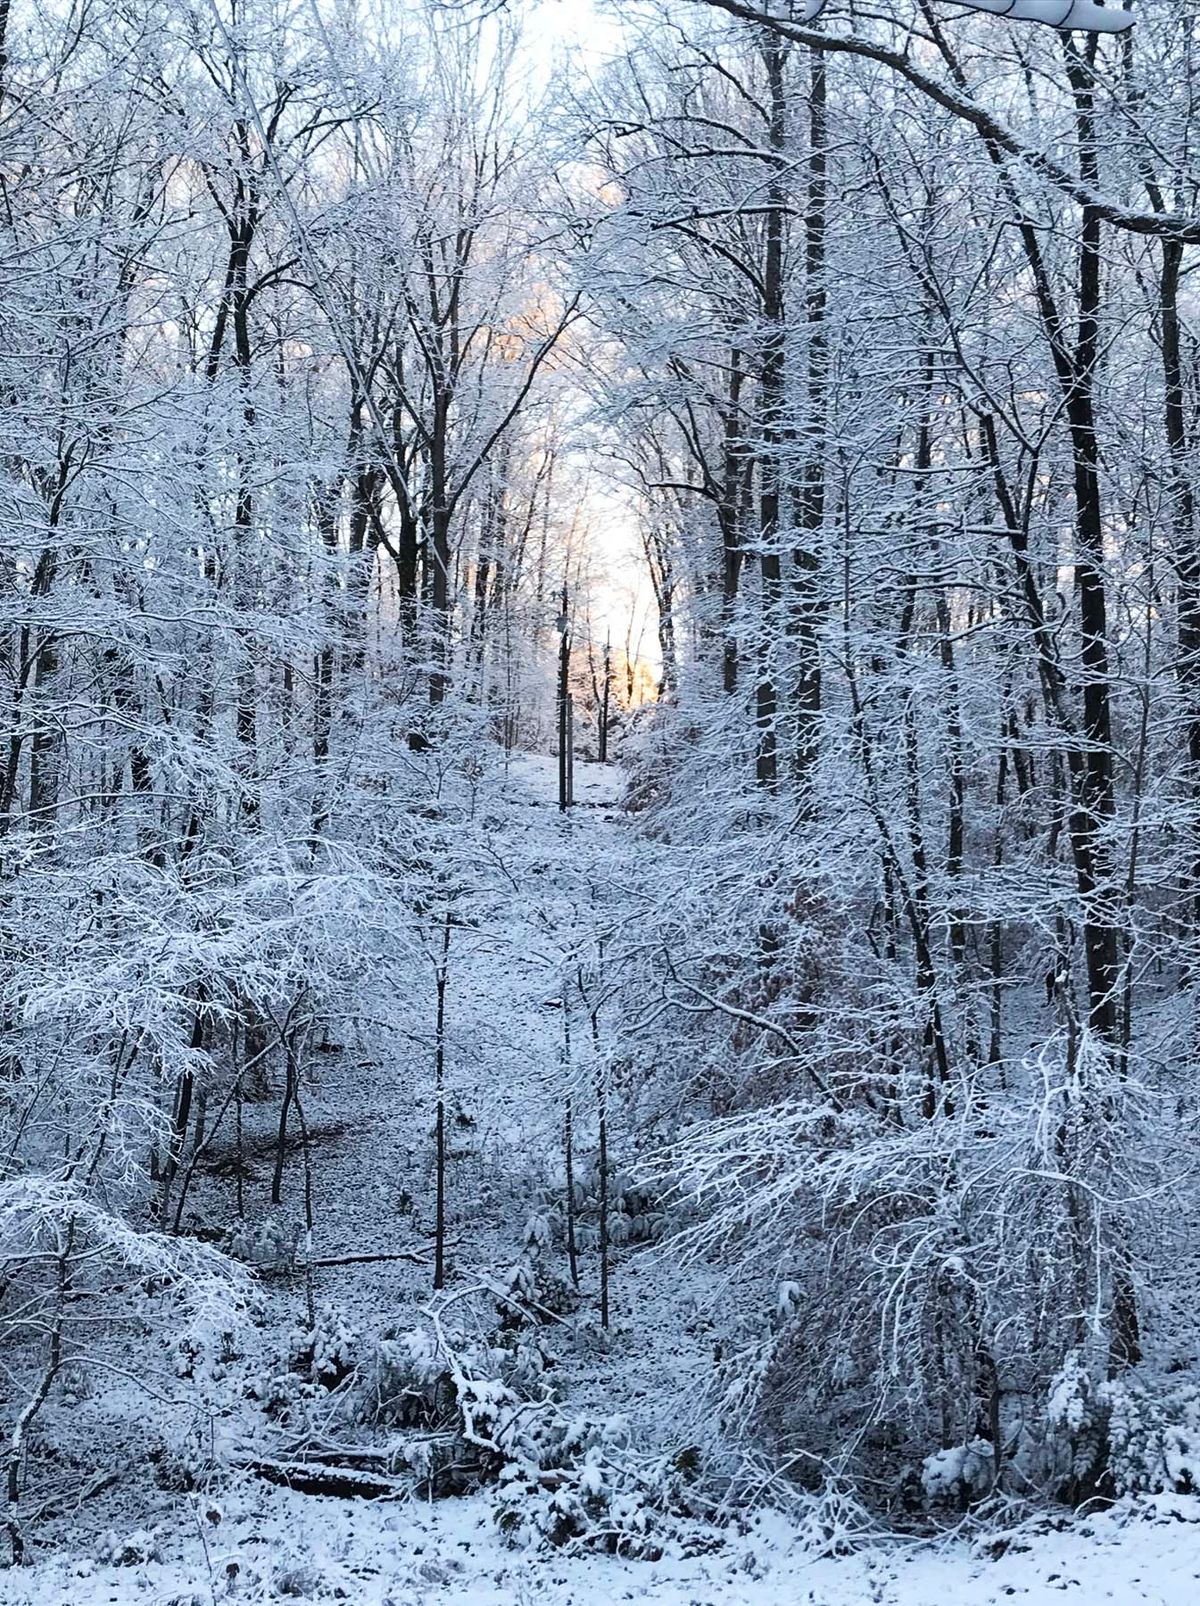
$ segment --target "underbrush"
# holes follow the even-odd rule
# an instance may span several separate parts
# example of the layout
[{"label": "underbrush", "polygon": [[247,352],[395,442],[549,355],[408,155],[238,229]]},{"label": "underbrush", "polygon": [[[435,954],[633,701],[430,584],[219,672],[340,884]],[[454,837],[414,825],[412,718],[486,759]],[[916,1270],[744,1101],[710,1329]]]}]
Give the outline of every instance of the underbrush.
[{"label": "underbrush", "polygon": [[[629,1424],[623,1417],[570,1408],[557,1397],[558,1358],[546,1337],[546,1325],[528,1310],[516,1321],[511,1296],[499,1301],[503,1315],[486,1337],[463,1338],[458,1331],[477,1321],[496,1296],[477,1292],[432,1308],[421,1325],[368,1337],[354,1333],[342,1314],[330,1307],[319,1312],[314,1326],[293,1332],[279,1366],[255,1389],[264,1413],[274,1426],[276,1450],[290,1468],[304,1466],[323,1475],[331,1489],[348,1468],[373,1474],[372,1492],[441,1497],[491,1489],[497,1528],[514,1545],[599,1550],[630,1557],[656,1557],[669,1545],[694,1550],[708,1543],[701,1525],[706,1503],[698,1493],[696,1462],[685,1453],[654,1459],[639,1453]],[[449,1314],[458,1306],[456,1334],[448,1332]]]}]

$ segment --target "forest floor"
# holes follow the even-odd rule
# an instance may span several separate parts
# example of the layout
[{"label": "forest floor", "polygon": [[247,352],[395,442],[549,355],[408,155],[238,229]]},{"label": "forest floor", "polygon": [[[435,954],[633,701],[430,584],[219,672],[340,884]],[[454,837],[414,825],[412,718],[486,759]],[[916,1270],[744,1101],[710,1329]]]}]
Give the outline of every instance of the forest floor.
[{"label": "forest floor", "polygon": [[[0,1574],[2,1606],[216,1606],[217,1602],[339,1599],[367,1606],[597,1606],[624,1600],[691,1606],[977,1606],[1085,1598],[1129,1606],[1192,1606],[1200,1597],[1200,1499],[1175,1498],[1116,1508],[1083,1520],[1043,1519],[1000,1539],[962,1533],[931,1544],[884,1540],[839,1557],[820,1556],[801,1531],[765,1509],[738,1530],[714,1533],[712,1553],[650,1562],[591,1555],[524,1553],[504,1545],[486,1498],[386,1501],[311,1496],[241,1473],[211,1497],[159,1488],[149,1467],[171,1389],[166,1372],[147,1394],[131,1376],[51,1401],[41,1430],[69,1476],[120,1470],[92,1499],[38,1527],[30,1566]],[[633,843],[615,807],[620,778],[613,768],[578,766],[578,808],[564,821],[554,804],[554,761],[522,758],[480,792],[487,847],[473,899],[479,920],[454,932],[448,971],[447,1072],[452,1134],[449,1182],[449,1292],[494,1280],[517,1256],[539,1178],[513,1156],[546,1155],[542,1187],[552,1187],[562,1140],[563,974],[598,921],[636,917],[640,855],[658,846]],[[395,1023],[411,1050],[394,1063],[358,1037],[325,1054],[305,1094],[315,1226],[315,1299],[360,1335],[418,1326],[432,1294],[431,1023],[436,930],[427,961],[397,972]],[[702,1268],[683,1268],[650,1247],[624,1249],[614,1265],[612,1331],[601,1344],[593,1320],[551,1328],[564,1398],[579,1407],[626,1413],[645,1439],[676,1443],[712,1365]],[[248,1215],[269,1196],[277,1105],[247,1106],[243,1184]],[[233,1185],[215,1150],[213,1172],[196,1185],[193,1230],[231,1215]],[[296,1278],[265,1283],[266,1329],[284,1333],[303,1319],[305,1294]],[[295,1222],[303,1214],[303,1168],[291,1154],[282,1215]],[[584,1307],[595,1307],[596,1255],[581,1256]]]},{"label": "forest floor", "polygon": [[220,1523],[211,1522],[212,1501],[196,1501],[187,1527],[170,1537],[145,1530],[125,1541],[144,1550],[120,1566],[78,1555],[43,1562],[20,1574],[0,1574],[0,1600],[11,1606],[200,1606],[226,1601],[339,1600],[365,1606],[598,1606],[629,1601],[664,1606],[1056,1606],[1074,1600],[1125,1606],[1192,1606],[1200,1596],[1200,1502],[1179,1497],[1111,1511],[1084,1521],[1026,1528],[1004,1543],[991,1536],[979,1547],[960,1537],[928,1545],[878,1543],[842,1557],[815,1557],[783,1521],[768,1517],[709,1556],[651,1562],[585,1555],[526,1555],[503,1546],[483,1498],[397,1505],[312,1497],[260,1485],[241,1485],[222,1497]]}]

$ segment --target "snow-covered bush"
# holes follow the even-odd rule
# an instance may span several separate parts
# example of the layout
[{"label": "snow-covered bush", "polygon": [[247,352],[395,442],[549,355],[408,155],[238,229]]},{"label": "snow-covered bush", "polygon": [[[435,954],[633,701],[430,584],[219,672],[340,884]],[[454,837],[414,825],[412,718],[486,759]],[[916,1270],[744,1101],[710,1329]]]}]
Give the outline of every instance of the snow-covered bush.
[{"label": "snow-covered bush", "polygon": [[995,1447],[987,1440],[976,1438],[968,1444],[939,1450],[926,1457],[920,1470],[920,1484],[926,1502],[932,1506],[949,1504],[961,1510],[989,1492],[994,1481]]},{"label": "snow-covered bush", "polygon": [[[197,1422],[230,1405],[237,1394],[229,1368],[239,1349],[238,1334],[249,1326],[253,1291],[245,1274],[222,1254],[190,1240],[137,1229],[70,1179],[26,1174],[0,1181],[0,1263],[7,1271],[0,1288],[0,1342],[9,1383],[4,1409],[12,1488],[23,1488],[30,1435],[65,1368],[76,1381],[94,1366],[102,1376],[113,1363],[123,1372],[122,1339],[134,1313],[143,1344],[140,1366],[131,1381],[144,1377],[151,1399],[166,1394],[165,1430],[187,1439]],[[82,1293],[88,1298],[88,1321],[79,1323],[72,1300]],[[9,1529],[15,1557],[21,1554],[23,1542],[15,1519]]]},{"label": "snow-covered bush", "polygon": [[[326,1314],[319,1325],[324,1339],[306,1331],[298,1335],[292,1371],[274,1379],[263,1397],[274,1415],[285,1414],[293,1450],[319,1392],[318,1379],[347,1379],[342,1418],[360,1428],[401,1430],[388,1442],[387,1461],[392,1474],[409,1476],[421,1492],[441,1495],[495,1485],[497,1523],[514,1544],[574,1544],[632,1555],[653,1555],[692,1513],[687,1492],[697,1473],[694,1456],[647,1463],[634,1451],[626,1418],[567,1411],[557,1402],[551,1379],[556,1359],[535,1338],[501,1330],[495,1343],[449,1344],[439,1326],[426,1325],[384,1335],[373,1343],[354,1343],[344,1324]],[[352,1373],[342,1372],[351,1350],[358,1356]],[[290,1393],[283,1388],[287,1376],[294,1380]]]},{"label": "snow-covered bush", "polygon": [[1171,1382],[1165,1379],[1128,1377],[1110,1380],[1104,1391],[1108,1406],[1108,1469],[1116,1493],[1167,1493],[1195,1494],[1200,1492],[1200,1388],[1193,1382]]},{"label": "snow-covered bush", "polygon": [[304,1323],[290,1330],[283,1344],[270,1355],[256,1378],[249,1380],[246,1394],[257,1401],[268,1418],[298,1429],[308,1421],[312,1409],[325,1410],[329,1395],[355,1387],[363,1362],[363,1342],[347,1316],[335,1306],[327,1303],[316,1312],[313,1324]]},{"label": "snow-covered bush", "polygon": [[294,1271],[304,1234],[303,1225],[297,1221],[290,1222],[275,1214],[268,1214],[256,1220],[239,1224],[230,1235],[229,1250],[234,1258],[256,1268],[260,1272],[287,1274]]},{"label": "snow-covered bush", "polygon": [[573,1313],[579,1306],[579,1294],[549,1254],[544,1253],[536,1241],[529,1244],[502,1279],[502,1290],[497,1300],[497,1309],[502,1330],[513,1330],[532,1325],[543,1325]]},{"label": "snow-covered bush", "polygon": [[189,1492],[206,1487],[227,1472],[210,1420],[201,1418],[179,1430],[165,1434],[161,1442],[150,1450],[148,1457],[154,1468],[155,1481],[160,1488],[176,1493]]},{"label": "snow-covered bush", "polygon": [[655,1559],[662,1554],[661,1520],[648,1491],[632,1486],[597,1453],[591,1453],[577,1466],[538,1473],[511,1463],[502,1474],[495,1512],[498,1528],[512,1544],[522,1546],[543,1543],[555,1548],[570,1547],[602,1550],[630,1557]]},{"label": "snow-covered bush", "polygon": [[674,1527],[673,1495],[683,1476],[660,1465],[652,1471],[639,1466],[631,1450],[629,1423],[621,1416],[602,1418],[586,1414],[565,1415],[549,1406],[531,1412],[514,1408],[515,1401],[500,1398],[476,1417],[504,1456],[495,1503],[495,1518],[502,1533],[515,1545],[544,1543],[553,1547],[572,1546],[648,1558],[661,1554],[663,1539]]},{"label": "snow-covered bush", "polygon": [[[710,1432],[757,1442],[791,1463],[791,1475],[813,1489],[831,1474],[899,1494],[907,1468],[954,1446],[1001,1442],[1000,1472],[1020,1488],[1083,1496],[1105,1476],[1108,1399],[1086,1380],[1104,1376],[1111,1349],[1097,1337],[1072,1361],[1080,1308],[1103,1311],[1117,1305],[1130,1278],[1131,1219],[1113,1198],[1113,1133],[1137,1131],[1143,1096],[1130,1080],[1118,1084],[1094,1045],[1055,1039],[1011,1073],[1009,1094],[981,1119],[965,1113],[904,1121],[845,1086],[836,1101],[797,1098],[699,1124],[675,1148],[669,1162],[681,1195],[700,1207],[679,1241],[683,1254],[735,1259],[758,1313],[744,1300],[725,1313]],[[972,1497],[983,1479],[970,1475],[958,1483]],[[780,1261],[787,1267],[786,1299],[778,1298]]]},{"label": "snow-covered bush", "polygon": [[172,1335],[169,1344],[174,1371],[177,1377],[219,1387],[232,1379],[243,1356],[242,1334],[231,1326],[222,1327],[206,1326],[186,1329]]},{"label": "snow-covered bush", "polygon": [[294,1329],[289,1338],[289,1369],[326,1390],[336,1389],[357,1367],[361,1339],[346,1315],[331,1304],[326,1304],[317,1312],[314,1324]]},{"label": "snow-covered bush", "polygon": [[1019,1449],[1020,1459],[1036,1481],[1046,1483],[1069,1501],[1087,1497],[1110,1484],[1110,1394],[1107,1382],[1096,1376],[1078,1349],[1070,1349],[1050,1383],[1045,1410],[1045,1431],[1041,1437],[1027,1433]]},{"label": "snow-covered bush", "polygon": [[447,1358],[434,1332],[427,1325],[385,1334],[367,1348],[357,1382],[357,1412],[364,1421],[386,1425],[421,1428],[443,1427],[451,1420],[456,1401],[456,1389]]},{"label": "snow-covered bush", "polygon": [[[657,1242],[677,1223],[658,1191],[635,1179],[627,1171],[615,1170],[608,1177],[608,1241],[612,1248]],[[592,1155],[576,1177],[577,1242],[581,1248],[595,1249],[599,1246],[601,1185],[598,1156]]]},{"label": "snow-covered bush", "polygon": [[105,1534],[97,1548],[97,1560],[103,1564],[118,1567],[138,1567],[161,1558],[161,1536],[153,1529],[140,1528],[123,1536],[111,1529]]},{"label": "snow-covered bush", "polygon": [[1046,1414],[1048,1444],[1025,1456],[1034,1461],[1047,1452],[1062,1495],[1077,1502],[1096,1493],[1109,1495],[1178,1493],[1193,1494],[1200,1491],[1200,1387],[1192,1380],[1134,1373],[1098,1378],[1087,1369],[1078,1351],[1069,1353],[1051,1388]]}]

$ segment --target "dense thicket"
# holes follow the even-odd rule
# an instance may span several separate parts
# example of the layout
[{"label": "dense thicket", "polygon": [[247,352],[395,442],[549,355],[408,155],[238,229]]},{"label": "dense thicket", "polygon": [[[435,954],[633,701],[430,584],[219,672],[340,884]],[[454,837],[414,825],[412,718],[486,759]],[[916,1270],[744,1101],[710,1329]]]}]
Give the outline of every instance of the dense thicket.
[{"label": "dense thicket", "polygon": [[594,101],[591,147],[618,202],[605,221],[612,247],[590,263],[609,353],[603,400],[626,472],[646,498],[646,544],[661,606],[666,704],[635,765],[646,828],[687,849],[686,893],[672,904],[648,982],[692,1018],[680,1028],[688,1091],[718,1117],[682,1137],[675,1172],[704,1215],[693,1241],[787,1286],[773,1329],[729,1370],[730,1400],[816,1476],[831,1466],[891,1477],[917,1447],[975,1444],[988,1483],[1013,1459],[1012,1486],[1067,1487],[1102,1475],[1103,1451],[1061,1457],[1062,1376],[1096,1396],[1073,1424],[1104,1414],[1105,1380],[1152,1373],[1179,1338],[1155,1326],[1156,1297],[1179,1269],[1170,1224],[1190,1142],[1197,892],[1195,348],[1186,263],[1194,226],[1191,7],[1147,4],[1118,38],[996,26],[921,3],[888,22],[722,4],[715,32],[693,11],[646,32]]},{"label": "dense thicket", "polygon": [[0,1132],[0,1341],[11,1364],[9,1500],[16,1501],[26,1432],[66,1366],[127,1319],[127,1260],[171,1268],[198,1157],[229,1136],[248,1100],[278,1109],[277,1205],[289,1122],[301,1121],[300,1088],[323,1041],[364,1032],[394,1049],[393,968],[422,964],[426,889],[451,872],[404,812],[437,796],[443,773],[472,777],[487,749],[538,743],[552,724],[542,671],[564,578],[577,582],[583,556],[569,524],[573,465],[562,457],[552,356],[578,305],[548,283],[567,214],[531,121],[515,116],[512,29],[467,29],[417,6],[370,27],[303,9],[150,6],[4,9],[0,541],[0,954]]},{"label": "dense thicket", "polygon": [[[563,1043],[529,1073],[545,1096],[506,1163],[536,1199],[531,1244],[595,1266],[607,1329],[612,1216],[682,1233],[692,1270],[663,1275],[669,1318],[717,1354],[689,1431],[711,1476],[729,1476],[747,1446],[804,1485],[846,1484],[870,1504],[1179,1485],[1192,1477],[1192,1335],[1171,1318],[1188,1286],[1200,895],[1200,532],[1197,528],[1196,11],[1178,0],[1141,0],[1131,30],[1064,31],[1127,19],[1028,0],[1025,24],[925,0],[883,9],[687,0],[620,7],[626,50],[531,97],[538,71],[507,17],[415,4],[384,12],[137,4],[3,9],[0,92],[0,1331],[13,1551],[31,1432],[75,1365],[125,1367],[138,1324],[233,1323],[248,1292],[219,1251],[312,1237],[315,1164],[303,1107],[323,1056],[355,1043],[372,1066],[420,1052],[436,1067],[436,1290],[446,1285],[446,992],[458,946],[482,956],[524,941],[502,901],[526,910],[559,855],[558,905],[536,904]],[[657,700],[624,741],[630,818],[620,854],[596,869],[568,836],[513,849],[498,758],[554,745],[557,667],[581,714],[625,713],[648,678],[629,627],[622,653],[589,620],[613,605],[613,519],[634,518],[658,625]],[[240,1165],[245,1123],[274,1132],[269,1198],[248,1198]],[[689,1280],[715,1294],[700,1326],[669,1301]],[[481,1061],[468,1103],[512,1094]],[[211,1180],[236,1138],[235,1189]],[[426,1173],[387,1178],[410,1204]]]}]

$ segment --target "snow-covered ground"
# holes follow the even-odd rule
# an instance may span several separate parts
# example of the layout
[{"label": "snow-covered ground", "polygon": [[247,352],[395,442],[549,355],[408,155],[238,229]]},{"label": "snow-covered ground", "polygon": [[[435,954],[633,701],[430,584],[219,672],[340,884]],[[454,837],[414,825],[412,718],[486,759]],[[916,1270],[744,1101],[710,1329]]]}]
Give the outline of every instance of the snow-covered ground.
[{"label": "snow-covered ground", "polygon": [[[685,1606],[952,1606],[1078,1598],[1135,1606],[1191,1606],[1200,1600],[1200,1500],[1172,1498],[1079,1518],[1045,1519],[1002,1538],[963,1531],[930,1544],[894,1539],[832,1556],[807,1532],[764,1509],[743,1531],[713,1530],[711,1551],[649,1562],[595,1555],[513,1550],[497,1531],[490,1499],[372,1501],[312,1496],[241,1473],[204,1495],[159,1489],[147,1466],[161,1426],[158,1407],[127,1378],[48,1406],[46,1440],[68,1446],[75,1469],[122,1470],[77,1508],[37,1528],[30,1566],[0,1574],[3,1606],[209,1606],[221,1601],[342,1600],[369,1606],[602,1606],[623,1600]],[[449,1183],[451,1291],[518,1254],[527,1204],[511,1163],[512,1152],[556,1154],[561,1135],[562,970],[565,958],[615,903],[636,907],[638,866],[612,807],[620,780],[614,769],[580,765],[575,778],[580,807],[564,820],[554,804],[554,760],[523,758],[494,781],[495,820],[476,925],[455,932],[449,984],[448,1083],[455,1118]],[[316,1301],[337,1308],[363,1334],[418,1323],[430,1295],[430,973],[398,975],[410,1047],[392,1059],[350,1042],[324,1057],[305,1099],[314,1168]],[[552,1332],[566,1397],[582,1406],[624,1411],[646,1438],[688,1431],[682,1402],[700,1400],[712,1351],[702,1323],[680,1318],[672,1303],[693,1294],[704,1268],[690,1268],[687,1291],[669,1256],[630,1247],[613,1267],[613,1333],[599,1346],[592,1322]],[[269,1183],[276,1107],[248,1108],[246,1196],[261,1203]],[[295,1279],[264,1283],[268,1331],[284,1333],[301,1318],[304,1296]],[[208,1215],[228,1216],[230,1183],[216,1164],[196,1193],[198,1229]],[[284,1215],[301,1214],[302,1167],[289,1164]],[[595,1306],[595,1257],[582,1257],[584,1306]]]},{"label": "snow-covered ground", "polygon": [[50,1561],[0,1580],[0,1598],[9,1606],[204,1606],[221,1601],[342,1600],[361,1606],[600,1606],[627,1601],[669,1606],[1005,1606],[1057,1606],[1060,1601],[1111,1602],[1118,1606],[1193,1606],[1200,1597],[1200,1502],[1176,1498],[1052,1526],[1049,1522],[975,1545],[963,1536],[930,1545],[876,1544],[846,1556],[818,1557],[788,1525],[770,1514],[708,1556],[646,1563],[594,1556],[523,1554],[503,1547],[483,1499],[393,1505],[323,1499],[245,1484],[219,1502],[196,1498],[177,1538],[161,1541],[160,1559],[138,1560],[132,1550],[156,1550],[153,1533],[117,1536],[132,1551],[124,1566],[83,1558]]}]

